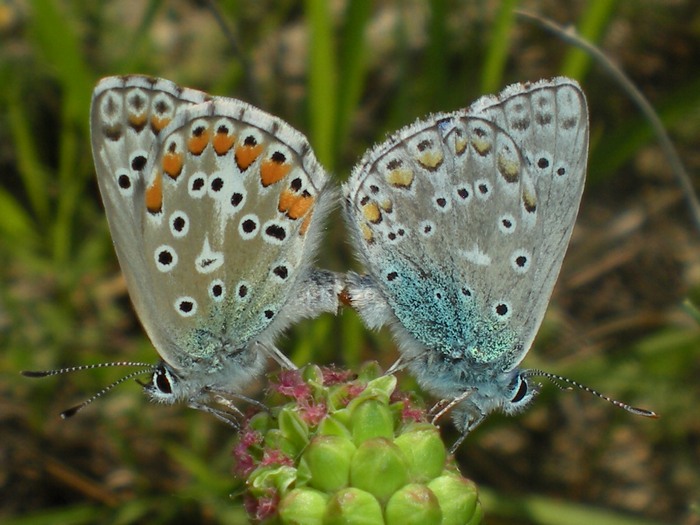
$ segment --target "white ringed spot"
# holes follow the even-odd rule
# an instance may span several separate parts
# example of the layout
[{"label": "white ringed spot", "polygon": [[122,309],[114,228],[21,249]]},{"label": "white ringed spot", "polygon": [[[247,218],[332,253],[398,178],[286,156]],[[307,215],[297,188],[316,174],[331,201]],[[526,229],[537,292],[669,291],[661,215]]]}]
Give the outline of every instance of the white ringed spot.
[{"label": "white ringed spot", "polygon": [[185,317],[190,317],[196,314],[198,307],[196,300],[194,298],[187,296],[182,296],[175,300],[174,307],[180,316]]},{"label": "white ringed spot", "polygon": [[525,274],[529,269],[531,265],[531,256],[530,252],[524,249],[519,249],[514,252],[511,256],[510,260],[512,269],[519,274]]},{"label": "white ringed spot", "polygon": [[130,157],[129,161],[129,165],[132,171],[140,174],[145,167],[148,159],[148,153],[144,150],[140,149],[133,152]]},{"label": "white ringed spot", "polygon": [[474,184],[476,197],[480,200],[485,201],[489,199],[491,195],[492,190],[492,186],[490,181],[486,179],[478,179]]},{"label": "white ringed spot", "polygon": [[206,194],[207,190],[207,177],[206,173],[199,171],[190,176],[188,183],[188,193],[190,197],[198,199],[202,197]]},{"label": "white ringed spot", "polygon": [[290,266],[287,261],[281,261],[272,265],[270,271],[270,278],[275,281],[282,283],[286,282],[290,276],[292,272]]},{"label": "white ringed spot", "polygon": [[250,295],[251,289],[251,285],[246,281],[241,281],[237,283],[235,290],[235,294],[237,299],[243,301],[247,301]]},{"label": "white ringed spot", "polygon": [[174,248],[168,245],[160,245],[154,252],[154,261],[157,269],[161,272],[165,273],[171,271],[178,264],[178,255]]},{"label": "white ringed spot", "polygon": [[433,197],[433,205],[436,210],[443,213],[449,211],[451,208],[451,200],[446,195],[436,194]]},{"label": "white ringed spot", "polygon": [[226,294],[226,290],[225,283],[220,279],[215,279],[209,284],[208,291],[209,296],[212,300],[216,302],[220,302],[224,299]]},{"label": "white ringed spot", "polygon": [[514,217],[510,214],[502,214],[498,219],[498,228],[501,233],[508,235],[514,232],[516,228],[517,223]]},{"label": "white ringed spot", "polygon": [[121,195],[125,197],[129,197],[133,195],[133,179],[129,172],[125,168],[117,171],[115,175],[116,181],[117,186]]},{"label": "white ringed spot", "polygon": [[270,220],[265,223],[262,228],[263,232],[262,237],[265,242],[272,244],[282,245],[287,240],[289,233],[286,226],[278,221]]},{"label": "white ringed spot", "polygon": [[493,304],[492,308],[492,312],[494,316],[497,320],[502,322],[508,320],[512,315],[512,310],[510,306],[506,301],[500,301]]},{"label": "white ringed spot", "polygon": [[177,210],[171,214],[169,221],[169,225],[171,233],[175,238],[182,238],[186,236],[189,231],[190,225],[190,221],[188,216],[185,212],[181,210]]},{"label": "white ringed spot", "polygon": [[252,239],[257,235],[260,228],[260,222],[258,217],[254,214],[248,214],[242,217],[238,225],[238,230],[240,237],[244,240],[248,240]]}]

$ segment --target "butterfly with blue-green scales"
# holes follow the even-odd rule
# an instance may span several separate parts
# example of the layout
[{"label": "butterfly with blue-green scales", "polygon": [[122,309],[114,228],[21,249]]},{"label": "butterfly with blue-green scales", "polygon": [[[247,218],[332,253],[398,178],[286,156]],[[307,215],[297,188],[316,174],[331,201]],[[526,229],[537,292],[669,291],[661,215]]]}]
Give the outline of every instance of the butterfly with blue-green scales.
[{"label": "butterfly with blue-green scales", "polygon": [[[369,328],[389,326],[398,342],[402,359],[393,369],[408,368],[422,387],[444,401],[437,405],[437,417],[450,410],[462,436],[455,447],[495,409],[513,415],[529,405],[539,388],[528,380],[535,374],[581,387],[575,382],[536,370],[522,370],[519,365],[530,349],[543,318],[573,230],[584,187],[589,137],[587,102],[577,82],[561,77],[537,82],[512,85],[496,96],[485,96],[467,108],[452,113],[436,114],[402,129],[366,153],[343,188],[345,214],[356,251],[367,275],[348,274],[346,294]],[[654,413],[612,401],[637,414],[654,417]]]}]

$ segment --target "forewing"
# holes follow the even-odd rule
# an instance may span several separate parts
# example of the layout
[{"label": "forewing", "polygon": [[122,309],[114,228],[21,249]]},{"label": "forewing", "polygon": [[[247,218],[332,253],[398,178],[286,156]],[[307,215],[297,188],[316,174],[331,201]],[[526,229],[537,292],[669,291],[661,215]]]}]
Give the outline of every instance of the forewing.
[{"label": "forewing", "polygon": [[164,132],[156,151],[145,168],[148,178],[143,207],[144,221],[144,240],[142,248],[150,277],[147,291],[159,312],[161,330],[176,335],[180,345],[164,356],[177,366],[180,352],[190,357],[211,358],[214,353],[234,352],[245,347],[282,317],[287,322],[294,318],[288,311],[306,291],[299,286],[312,286],[316,281],[309,279],[310,267],[320,231],[319,224],[329,206],[331,193],[325,187],[327,179],[304,136],[279,119],[237,100],[220,98],[184,110]]}]

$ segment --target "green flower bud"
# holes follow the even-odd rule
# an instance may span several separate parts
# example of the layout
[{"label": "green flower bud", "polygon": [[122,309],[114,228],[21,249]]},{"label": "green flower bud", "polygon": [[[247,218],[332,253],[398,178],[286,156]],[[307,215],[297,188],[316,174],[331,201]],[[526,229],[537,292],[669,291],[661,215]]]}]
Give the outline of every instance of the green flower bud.
[{"label": "green flower bud", "polygon": [[350,440],[352,439],[352,434],[348,428],[348,417],[339,417],[337,414],[329,415],[319,423],[318,432],[321,435],[332,436],[330,435],[346,438]]},{"label": "green flower bud", "polygon": [[424,485],[416,484],[409,484],[396,491],[391,497],[387,503],[386,508],[386,525],[412,525],[437,524],[444,525],[440,504],[438,500],[431,490]]},{"label": "green flower bud", "polygon": [[323,377],[323,372],[322,368],[314,364],[310,364],[301,370],[301,376],[304,382],[310,385],[323,385],[324,382]]},{"label": "green flower bud", "polygon": [[427,484],[428,488],[435,494],[443,512],[444,519],[441,525],[462,525],[481,522],[482,514],[481,507],[478,501],[477,491],[474,483],[455,474],[447,473],[434,479]]},{"label": "green flower bud", "polygon": [[363,443],[359,446],[350,466],[350,481],[352,486],[362,489],[372,494],[381,501],[385,501],[398,489],[406,484],[409,480],[407,463],[399,448],[389,440],[385,438],[373,438]]},{"label": "green flower bud", "polygon": [[332,492],[348,486],[351,461],[356,451],[356,447],[349,439],[336,436],[317,436],[312,441],[304,452],[299,465],[299,473],[300,481],[307,481],[310,486],[323,491]]},{"label": "green flower bud", "polygon": [[438,429],[433,425],[425,423],[417,423],[407,427],[404,433],[396,438],[395,443],[403,453],[408,462],[410,479],[415,482],[422,482],[430,480],[440,475],[444,469],[447,453]]},{"label": "green flower bud", "polygon": [[301,451],[307,444],[309,440],[309,428],[297,411],[292,408],[281,410],[278,416],[278,425],[280,430],[285,438],[294,448],[297,453]]},{"label": "green flower bud", "polygon": [[347,488],[336,493],[329,502],[323,520],[323,525],[384,525],[384,520],[381,506],[375,497],[369,493],[357,488]]},{"label": "green flower bud", "polygon": [[354,442],[358,445],[371,438],[380,437],[391,439],[394,435],[394,419],[392,414],[386,403],[376,399],[367,399],[352,408],[351,419],[350,423]]},{"label": "green flower bud", "polygon": [[282,431],[276,428],[269,430],[265,436],[265,448],[274,450],[278,450],[290,457],[295,457],[298,453],[298,446],[287,439]]},{"label": "green flower bud", "polygon": [[288,493],[279,503],[279,514],[280,520],[283,525],[322,525],[323,521],[323,516],[326,510],[328,496],[321,492],[310,488],[305,488],[301,489],[297,488]]}]

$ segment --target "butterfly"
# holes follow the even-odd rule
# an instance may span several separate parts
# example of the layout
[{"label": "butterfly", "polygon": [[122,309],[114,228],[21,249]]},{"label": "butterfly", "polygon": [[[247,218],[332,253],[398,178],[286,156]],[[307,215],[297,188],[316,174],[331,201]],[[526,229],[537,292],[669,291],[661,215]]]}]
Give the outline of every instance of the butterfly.
[{"label": "butterfly", "polygon": [[[572,233],[584,186],[589,138],[587,103],[581,88],[573,79],[558,78],[511,86],[496,96],[485,96],[466,109],[431,116],[402,129],[366,153],[343,188],[345,217],[358,255],[368,275],[347,274],[347,296],[369,328],[391,327],[401,353],[401,366],[407,366],[423,388],[443,400],[438,416],[450,409],[462,437],[455,447],[493,410],[516,414],[529,404],[539,389],[528,381],[534,374],[580,386],[572,380],[518,367],[531,346],[544,315]],[[654,414],[616,402],[631,411],[648,416]]]},{"label": "butterfly", "polygon": [[[269,355],[287,366],[294,367],[274,346],[275,336],[298,319],[337,311],[341,283],[338,275],[311,266],[321,239],[321,226],[336,197],[306,138],[284,121],[237,99],[216,97],[163,80],[137,75],[104,78],[94,89],[90,116],[91,138],[97,178],[113,242],[134,308],[161,361],[148,369],[152,376],[144,388],[152,400],[164,403],[182,402],[228,420],[222,411],[212,407],[212,401],[225,402],[262,374]],[[63,413],[70,416],[93,399]]]}]

